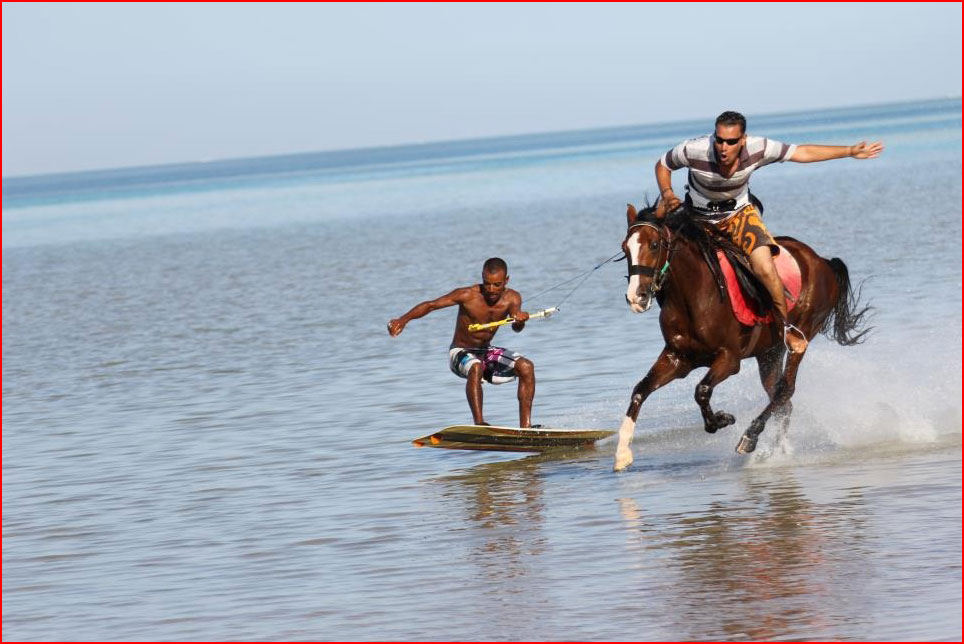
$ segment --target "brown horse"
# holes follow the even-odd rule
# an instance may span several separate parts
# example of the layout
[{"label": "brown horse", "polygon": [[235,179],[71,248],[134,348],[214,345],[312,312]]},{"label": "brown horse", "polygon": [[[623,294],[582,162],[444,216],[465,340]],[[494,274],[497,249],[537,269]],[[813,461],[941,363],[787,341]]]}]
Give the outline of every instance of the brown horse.
[{"label": "brown horse", "polygon": [[[646,376],[636,384],[620,431],[614,466],[617,472],[633,462],[630,445],[641,405],[653,391],[699,367],[710,368],[696,388],[695,399],[701,410],[705,431],[712,433],[735,422],[733,415],[711,409],[710,400],[715,386],[739,370],[742,359],[756,357],[763,386],[769,397],[769,404],[752,422],[737,444],[737,453],[752,453],[768,419],[776,413],[787,427],[798,368],[805,352],[790,354],[783,369],[785,350],[782,324],[750,327],[738,322],[720,285],[716,248],[727,244],[711,225],[702,224],[683,206],[661,220],[655,217],[655,207],[648,207],[639,213],[629,204],[627,214],[629,228],[622,246],[631,267],[626,300],[635,312],[644,312],[655,298],[661,309],[659,320],[665,346]],[[777,237],[778,243],[792,254],[801,268],[802,290],[788,320],[810,340],[819,332],[847,347],[859,343],[870,329],[862,330],[869,307],[858,309],[859,294],[853,294],[846,265],[838,258],[825,260],[803,243],[788,237]]]}]

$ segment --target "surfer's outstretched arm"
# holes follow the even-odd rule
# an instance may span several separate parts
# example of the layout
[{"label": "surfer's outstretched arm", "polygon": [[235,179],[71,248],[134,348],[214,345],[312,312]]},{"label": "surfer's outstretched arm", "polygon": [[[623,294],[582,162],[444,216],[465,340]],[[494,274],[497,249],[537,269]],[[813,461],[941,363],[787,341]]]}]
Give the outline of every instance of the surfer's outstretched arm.
[{"label": "surfer's outstretched arm", "polygon": [[435,310],[448,307],[459,304],[464,300],[467,289],[465,287],[456,289],[449,293],[433,300],[426,301],[419,303],[401,317],[390,320],[388,324],[388,332],[393,337],[399,335],[409,321],[420,318]]}]

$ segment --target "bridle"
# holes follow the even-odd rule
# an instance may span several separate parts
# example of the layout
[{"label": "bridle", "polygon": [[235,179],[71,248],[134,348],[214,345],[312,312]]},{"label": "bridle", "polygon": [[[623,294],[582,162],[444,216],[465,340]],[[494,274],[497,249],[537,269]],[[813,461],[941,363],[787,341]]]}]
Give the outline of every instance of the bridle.
[{"label": "bridle", "polygon": [[[628,268],[627,282],[633,274],[652,278],[648,290],[650,298],[655,296],[664,284],[670,268],[670,261],[675,248],[672,244],[672,234],[667,226],[659,226],[650,222],[638,222],[631,225],[627,233],[627,238],[636,227],[648,227],[658,231],[660,251],[657,255],[657,260],[653,266],[633,265],[631,256],[626,252]],[[665,250],[665,260],[660,265],[660,256]],[[655,268],[661,265],[659,269]]]}]

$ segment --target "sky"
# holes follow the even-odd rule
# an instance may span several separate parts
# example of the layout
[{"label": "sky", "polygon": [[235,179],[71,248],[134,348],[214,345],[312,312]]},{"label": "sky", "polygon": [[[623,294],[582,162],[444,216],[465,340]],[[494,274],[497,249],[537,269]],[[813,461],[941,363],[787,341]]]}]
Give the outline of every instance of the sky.
[{"label": "sky", "polygon": [[2,3],[2,172],[4,177],[120,167],[200,161],[708,118],[728,108],[752,114],[961,96],[961,3],[768,4],[764,3],[672,4],[342,4],[176,3],[166,4]]}]

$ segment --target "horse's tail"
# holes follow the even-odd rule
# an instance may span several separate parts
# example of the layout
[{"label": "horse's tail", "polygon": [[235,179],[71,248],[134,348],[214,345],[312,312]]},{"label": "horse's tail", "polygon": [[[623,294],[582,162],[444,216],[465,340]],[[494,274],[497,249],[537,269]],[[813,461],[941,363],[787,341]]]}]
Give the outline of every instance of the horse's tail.
[{"label": "horse's tail", "polygon": [[840,258],[832,258],[827,262],[834,274],[838,287],[838,294],[837,299],[830,314],[825,321],[820,332],[844,346],[851,346],[862,342],[873,327],[866,327],[868,315],[873,309],[869,306],[860,307],[861,287],[855,294],[850,283],[849,272],[845,263]]}]

